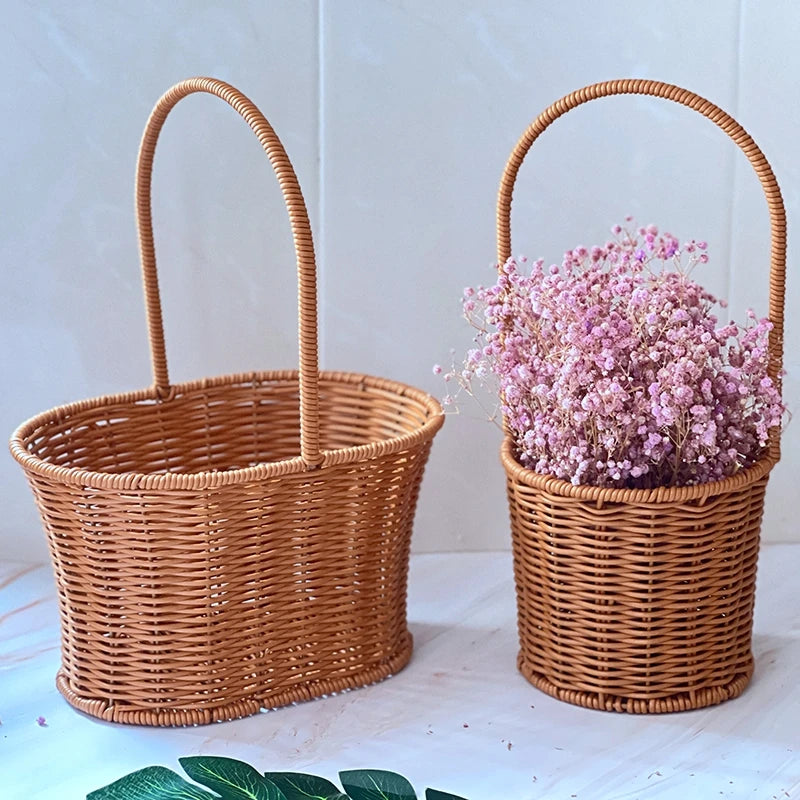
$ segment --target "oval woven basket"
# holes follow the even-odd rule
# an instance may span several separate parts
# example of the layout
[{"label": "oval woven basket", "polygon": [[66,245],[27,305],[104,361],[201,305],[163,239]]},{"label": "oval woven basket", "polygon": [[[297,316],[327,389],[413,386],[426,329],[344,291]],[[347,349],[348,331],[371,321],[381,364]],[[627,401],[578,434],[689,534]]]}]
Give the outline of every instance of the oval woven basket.
[{"label": "oval woven basket", "polygon": [[[421,479],[434,435],[444,422],[440,405],[426,393],[394,381],[357,374],[318,371],[315,255],[306,208],[294,171],[277,136],[257,108],[234,88],[216,79],[195,78],[176,85],[159,100],[144,131],[137,169],[137,213],[155,385],[150,389],[74,403],[42,413],[20,426],[11,438],[11,451],[26,473],[46,529],[57,582],[62,632],[62,666],[56,681],[60,692],[78,709],[106,720],[147,725],[186,725],[238,718],[269,708],[375,682],[401,669],[410,658],[412,642],[406,625],[406,588],[411,530]],[[256,133],[276,172],[291,219],[299,282],[300,371],[253,372],[172,385],[168,377],[152,231],[150,189],[155,144],[168,113],[180,99],[195,92],[209,92],[230,104]]]},{"label": "oval woven basket", "polygon": [[[704,707],[740,695],[753,673],[751,642],[756,570],[765,489],[770,470],[779,458],[779,436],[774,434],[762,458],[751,467],[723,481],[688,487],[635,490],[579,486],[523,468],[516,459],[512,440],[506,435],[500,456],[507,475],[520,639],[519,670],[538,688],[567,702],[598,709],[640,713],[670,712]],[[593,99],[620,94],[652,95],[688,106],[712,120],[743,150],[759,177],[768,203],[771,225],[769,316],[774,325],[769,342],[769,375],[779,388],[782,356],[785,261],[785,213],[780,191],[769,164],[750,136],[724,111],[688,90],[649,80],[620,80],[592,85],[563,97],[538,116],[514,147],[502,177],[497,206],[498,261],[502,264],[511,256],[510,219],[512,196],[518,171],[532,144],[551,123],[568,111]]]}]

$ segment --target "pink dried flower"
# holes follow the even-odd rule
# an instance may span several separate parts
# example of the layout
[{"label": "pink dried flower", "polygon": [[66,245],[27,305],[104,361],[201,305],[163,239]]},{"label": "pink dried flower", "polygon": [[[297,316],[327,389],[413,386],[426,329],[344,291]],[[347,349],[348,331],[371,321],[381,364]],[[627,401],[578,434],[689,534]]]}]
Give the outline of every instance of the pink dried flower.
[{"label": "pink dried flower", "polygon": [[464,314],[477,331],[476,347],[468,353],[465,364],[445,374],[460,390],[473,394],[473,381],[494,388],[520,461],[525,467],[579,484],[636,488],[694,484],[725,478],[759,459],[772,429],[780,427],[784,408],[777,388],[768,375],[768,338],[772,325],[749,310],[747,326],[731,323],[718,329],[713,309],[718,300],[687,276],[693,266],[707,262],[706,242],[691,240],[681,248],[677,238],[652,226],[636,229],[629,217],[624,225],[611,228],[618,241],[589,248],[581,246],[566,252],[561,265],[544,270],[541,259],[524,275],[513,258],[500,267],[496,285],[465,292]]}]

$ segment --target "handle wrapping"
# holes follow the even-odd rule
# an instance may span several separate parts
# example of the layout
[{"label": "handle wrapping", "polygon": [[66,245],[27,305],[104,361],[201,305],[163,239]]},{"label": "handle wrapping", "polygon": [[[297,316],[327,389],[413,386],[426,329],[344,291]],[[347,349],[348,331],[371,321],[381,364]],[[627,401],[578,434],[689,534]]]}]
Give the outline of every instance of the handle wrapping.
[{"label": "handle wrapping", "polygon": [[[726,133],[746,155],[760,182],[766,198],[770,218],[771,240],[769,286],[769,318],[774,326],[769,337],[769,375],[780,392],[783,353],[786,244],[786,215],[781,193],[772,169],[765,156],[749,134],[727,113],[709,101],[689,91],[673,85],[651,80],[631,80],[606,81],[591,85],[566,95],[545,109],[526,130],[514,148],[506,164],[499,187],[496,217],[498,262],[502,264],[511,256],[511,207],[514,187],[522,162],[535,141],[554,121],[569,111],[594,99],[621,94],[634,94],[656,96],[687,106],[708,118]],[[770,447],[776,461],[779,456],[779,435],[771,436]]]},{"label": "handle wrapping", "polygon": [[198,77],[176,84],[159,99],[149,118],[141,141],[137,165],[136,186],[137,222],[154,381],[154,393],[163,400],[171,396],[163,329],[163,322],[154,246],[151,206],[151,188],[154,153],[159,134],[170,111],[182,98],[197,92],[205,92],[223,99],[245,120],[258,138],[271,163],[279,182],[290,220],[297,264],[299,321],[298,325],[300,359],[299,372],[301,456],[308,468],[322,464],[323,457],[319,449],[319,384],[317,322],[316,270],[313,240],[305,202],[293,167],[280,140],[265,117],[247,97],[225,82],[210,78]]}]

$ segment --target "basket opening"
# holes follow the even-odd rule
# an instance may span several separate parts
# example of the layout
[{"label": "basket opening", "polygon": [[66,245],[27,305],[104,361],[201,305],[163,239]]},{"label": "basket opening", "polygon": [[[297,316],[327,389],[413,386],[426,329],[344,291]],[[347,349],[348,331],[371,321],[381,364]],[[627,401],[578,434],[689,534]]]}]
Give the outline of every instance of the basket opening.
[{"label": "basket opening", "polygon": [[[293,378],[252,380],[201,387],[190,385],[176,387],[176,394],[169,401],[142,400],[124,403],[110,402],[48,417],[26,435],[24,441],[27,451],[46,462],[68,468],[77,468],[104,473],[186,473],[229,470],[294,458],[300,454],[298,382]],[[431,416],[430,409],[421,402],[365,381],[357,383],[332,380],[320,380],[320,433],[322,450],[333,450],[388,440],[420,429]]]}]

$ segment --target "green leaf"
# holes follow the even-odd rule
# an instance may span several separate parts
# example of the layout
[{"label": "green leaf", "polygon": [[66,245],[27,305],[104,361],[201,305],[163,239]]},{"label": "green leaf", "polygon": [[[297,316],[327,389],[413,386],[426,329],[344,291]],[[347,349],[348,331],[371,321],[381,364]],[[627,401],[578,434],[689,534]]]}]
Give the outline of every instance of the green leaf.
[{"label": "green leaf", "polygon": [[426,789],[426,800],[466,800],[465,798],[437,790],[431,789]]},{"label": "green leaf", "polygon": [[350,800],[335,785],[323,778],[302,773],[284,772],[270,772],[265,774],[265,778],[275,784],[283,793],[287,800]]},{"label": "green leaf", "polygon": [[204,756],[179,758],[180,764],[191,778],[219,793],[224,800],[287,800],[279,788],[261,775],[256,769],[244,762],[224,757]]},{"label": "green leaf", "polygon": [[417,796],[412,786],[404,777],[392,772],[377,770],[353,770],[340,772],[339,776],[345,790],[352,800],[416,800]]},{"label": "green leaf", "polygon": [[162,766],[152,766],[132,773],[114,782],[87,795],[87,800],[220,800],[216,796],[190,783],[174,772]]}]

